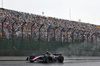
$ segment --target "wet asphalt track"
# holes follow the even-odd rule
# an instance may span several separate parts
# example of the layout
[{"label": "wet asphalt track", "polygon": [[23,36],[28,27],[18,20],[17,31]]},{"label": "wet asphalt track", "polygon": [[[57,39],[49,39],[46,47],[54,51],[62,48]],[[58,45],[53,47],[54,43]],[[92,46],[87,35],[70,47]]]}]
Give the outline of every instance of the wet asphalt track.
[{"label": "wet asphalt track", "polygon": [[36,63],[38,62],[34,63],[30,63],[29,61],[0,61],[0,66],[99,66],[100,64],[100,60],[67,60],[65,61],[63,62],[65,63]]}]

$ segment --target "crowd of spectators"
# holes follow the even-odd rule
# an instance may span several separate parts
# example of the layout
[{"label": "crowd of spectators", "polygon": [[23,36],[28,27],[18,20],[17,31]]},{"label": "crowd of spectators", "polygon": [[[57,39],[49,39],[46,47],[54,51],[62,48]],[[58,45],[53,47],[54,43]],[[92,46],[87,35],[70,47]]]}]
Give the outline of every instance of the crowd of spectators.
[{"label": "crowd of spectators", "polygon": [[[43,41],[48,41],[46,40],[51,41],[55,40],[58,41],[67,41],[67,38],[70,42],[72,39],[72,33],[74,30],[74,39],[77,39],[77,36],[79,40],[80,39],[82,38],[82,34],[84,33],[84,37],[86,40],[86,36],[88,32],[89,34],[88,39],[89,41],[91,37],[95,37],[96,33],[99,32],[100,28],[100,26],[92,24],[84,23],[76,21],[70,21],[68,20],[55,18],[51,17],[47,17],[39,15],[27,13],[21,12],[16,11],[7,9],[0,9],[0,36],[2,39],[2,22],[4,18],[6,18],[5,22],[3,24],[3,38],[6,39],[11,39],[12,37],[12,29],[13,29],[14,35],[14,39],[21,39],[22,37],[22,32],[23,32],[23,36],[24,40],[30,40],[32,37],[32,40],[38,41],[39,39]],[[23,27],[23,31],[22,30],[22,26],[25,22],[25,25]],[[32,35],[31,32],[31,25],[32,27]],[[48,35],[48,40],[47,38]],[[12,27],[13,24],[13,28]],[[42,25],[44,26],[41,26]]]}]

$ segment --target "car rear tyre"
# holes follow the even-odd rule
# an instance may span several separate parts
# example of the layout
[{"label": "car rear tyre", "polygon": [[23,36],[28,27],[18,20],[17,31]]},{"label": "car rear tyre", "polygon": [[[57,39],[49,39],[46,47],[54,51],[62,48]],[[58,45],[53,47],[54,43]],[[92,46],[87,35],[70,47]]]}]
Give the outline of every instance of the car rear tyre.
[{"label": "car rear tyre", "polygon": [[31,60],[30,60],[30,62],[35,62]]},{"label": "car rear tyre", "polygon": [[32,59],[36,57],[33,55],[29,57],[31,58],[29,59]]},{"label": "car rear tyre", "polygon": [[48,63],[48,58],[45,56],[43,59],[44,64],[45,63]]},{"label": "car rear tyre", "polygon": [[61,63],[63,63],[64,59],[64,57],[63,56],[59,56],[58,58],[58,62]]}]

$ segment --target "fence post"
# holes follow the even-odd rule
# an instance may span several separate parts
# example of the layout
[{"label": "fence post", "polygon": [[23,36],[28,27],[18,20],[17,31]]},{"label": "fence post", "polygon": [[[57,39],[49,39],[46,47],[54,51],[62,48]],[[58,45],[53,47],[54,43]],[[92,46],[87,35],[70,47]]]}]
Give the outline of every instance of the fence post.
[{"label": "fence post", "polygon": [[[65,32],[64,28],[62,28],[61,33],[61,43],[62,41],[62,32]],[[64,38],[65,40],[65,37]]]},{"label": "fence post", "polygon": [[55,36],[55,30],[59,27],[55,27],[54,30],[54,41],[56,41]]},{"label": "fence post", "polygon": [[33,36],[32,32],[32,28],[35,24],[34,22],[31,27],[31,50],[33,46],[32,43],[32,36]]},{"label": "fence post", "polygon": [[55,40],[55,27],[54,29],[54,42]]},{"label": "fence post", "polygon": [[41,50],[41,45],[40,40],[41,42],[40,37],[40,29],[45,25],[43,24],[42,24],[39,29],[39,40],[38,38],[40,46],[40,52]]},{"label": "fence post", "polygon": [[2,49],[4,48],[3,39],[3,35],[4,37],[3,32],[4,32],[3,29],[3,25],[6,20],[6,17],[2,22]]},{"label": "fence post", "polygon": [[56,42],[55,44],[56,40],[55,35],[55,30],[59,27],[55,27],[54,30],[54,47],[56,51]]},{"label": "fence post", "polygon": [[85,31],[83,31],[82,37],[82,41],[83,43],[85,39],[84,36]]},{"label": "fence post", "polygon": [[26,23],[25,21],[22,26],[22,50],[24,45],[23,42],[23,28]]},{"label": "fence post", "polygon": [[14,27],[13,27],[16,22],[16,20],[12,25],[12,47],[14,50]]},{"label": "fence post", "polygon": [[61,35],[60,37],[61,39],[60,38],[61,42],[62,43],[62,31],[61,29]]},{"label": "fence post", "polygon": [[87,33],[87,43],[88,41],[89,33]]},{"label": "fence post", "polygon": [[75,29],[73,29],[72,34],[72,44],[74,41],[74,33]]},{"label": "fence post", "polygon": [[96,35],[96,45],[97,43],[97,33]]},{"label": "fence post", "polygon": [[67,34],[67,44],[68,42],[68,32]]},{"label": "fence post", "polygon": [[50,25],[47,29],[47,52],[49,48],[48,43],[48,30],[49,30],[51,26]]},{"label": "fence post", "polygon": [[74,36],[74,32],[72,32],[72,42],[73,44]]},{"label": "fence post", "polygon": [[92,34],[91,37],[91,41],[93,44],[93,35],[95,34]]},{"label": "fence post", "polygon": [[67,43],[69,39],[68,38],[68,33],[71,29],[72,28],[68,28],[67,33]]}]

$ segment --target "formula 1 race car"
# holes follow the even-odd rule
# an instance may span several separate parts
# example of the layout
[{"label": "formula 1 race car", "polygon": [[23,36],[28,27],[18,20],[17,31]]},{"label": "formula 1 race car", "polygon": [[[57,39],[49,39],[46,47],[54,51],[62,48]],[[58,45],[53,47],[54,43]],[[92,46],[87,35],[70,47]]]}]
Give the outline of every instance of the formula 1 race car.
[{"label": "formula 1 race car", "polygon": [[52,53],[54,54],[50,53],[45,53],[47,54],[43,54],[39,56],[34,57],[36,56],[32,55],[26,58],[26,60],[30,61],[31,62],[41,62],[45,63],[52,62],[56,62],[63,63],[64,59],[65,58],[61,55],[63,54],[57,53]]}]

